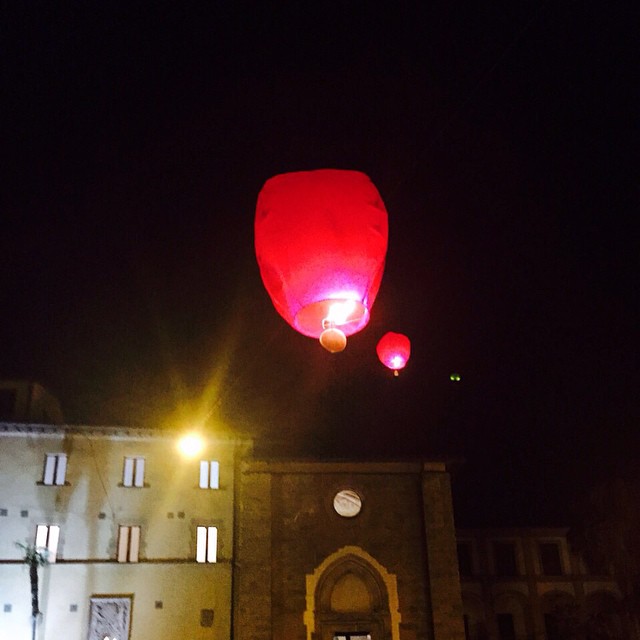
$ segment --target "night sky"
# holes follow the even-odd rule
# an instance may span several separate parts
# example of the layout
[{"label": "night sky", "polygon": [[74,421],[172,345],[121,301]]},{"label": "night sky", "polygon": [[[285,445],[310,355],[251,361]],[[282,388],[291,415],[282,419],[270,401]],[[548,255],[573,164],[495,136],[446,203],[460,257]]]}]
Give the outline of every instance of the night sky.
[{"label": "night sky", "polygon": [[[0,377],[37,380],[59,398],[69,423],[180,426],[204,420],[213,429],[235,428],[256,438],[256,450],[268,455],[399,458],[440,455],[467,460],[454,479],[457,520],[462,525],[564,524],[572,501],[585,488],[615,470],[633,465],[640,451],[638,336],[638,51],[632,31],[637,14],[632,2],[496,2],[469,8],[456,3],[396,2],[374,10],[371,2],[332,3],[215,2],[206,4],[27,2],[4,8],[0,23],[3,100],[2,132]],[[361,170],[370,176],[388,208],[390,233],[386,271],[369,326],[339,355],[328,354],[313,340],[295,333],[276,313],[262,285],[252,245],[256,197],[265,180],[278,173],[327,167]],[[378,362],[374,345],[387,330],[406,333],[412,340],[412,359],[397,379]]]}]

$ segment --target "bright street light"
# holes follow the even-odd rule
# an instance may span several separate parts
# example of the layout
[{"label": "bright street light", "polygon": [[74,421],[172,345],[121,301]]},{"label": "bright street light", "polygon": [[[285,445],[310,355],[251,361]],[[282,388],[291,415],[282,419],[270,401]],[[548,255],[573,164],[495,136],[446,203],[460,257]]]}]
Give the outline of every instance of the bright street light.
[{"label": "bright street light", "polygon": [[204,447],[204,441],[197,433],[190,433],[179,439],[178,447],[182,454],[187,457],[195,457],[201,452]]}]

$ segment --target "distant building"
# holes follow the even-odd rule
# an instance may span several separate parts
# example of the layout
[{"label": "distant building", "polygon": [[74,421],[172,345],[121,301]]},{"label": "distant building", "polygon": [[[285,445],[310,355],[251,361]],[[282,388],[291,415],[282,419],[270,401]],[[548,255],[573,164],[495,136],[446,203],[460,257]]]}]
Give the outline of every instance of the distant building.
[{"label": "distant building", "polygon": [[0,380],[0,421],[45,424],[62,424],[64,420],[61,408],[57,399],[39,384],[32,382],[20,380]]},{"label": "distant building", "polygon": [[567,541],[567,529],[543,528],[503,529],[458,530],[457,535],[458,562],[460,571],[466,636],[468,640],[575,640],[587,638],[626,640],[635,637],[622,612],[619,590],[611,577],[590,575],[580,557],[572,552]]}]

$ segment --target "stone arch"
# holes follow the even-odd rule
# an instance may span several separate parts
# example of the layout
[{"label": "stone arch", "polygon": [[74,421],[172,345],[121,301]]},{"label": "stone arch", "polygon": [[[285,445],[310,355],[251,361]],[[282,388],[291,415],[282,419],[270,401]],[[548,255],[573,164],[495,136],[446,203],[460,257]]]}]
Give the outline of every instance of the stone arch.
[{"label": "stone arch", "polygon": [[348,546],[340,549],[329,556],[311,574],[306,576],[306,609],[303,617],[307,632],[307,640],[322,640],[323,628],[328,625],[355,624],[372,624],[384,640],[400,640],[399,630],[400,618],[396,575],[390,573],[374,558],[360,547]]}]

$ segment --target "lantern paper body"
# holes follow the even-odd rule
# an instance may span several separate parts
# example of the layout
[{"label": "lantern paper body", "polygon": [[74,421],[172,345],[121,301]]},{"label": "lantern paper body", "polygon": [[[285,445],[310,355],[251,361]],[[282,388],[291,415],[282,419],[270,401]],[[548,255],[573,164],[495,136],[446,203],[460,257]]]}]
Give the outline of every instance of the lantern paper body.
[{"label": "lantern paper body", "polygon": [[355,171],[327,169],[283,174],[268,179],[258,197],[255,222],[255,250],[263,282],[277,311],[294,329],[307,336],[319,338],[326,326],[339,327],[347,337],[365,327],[382,279],[388,240],[388,223],[386,209],[376,188],[365,174]]},{"label": "lantern paper body", "polygon": [[397,371],[404,368],[410,357],[410,341],[408,337],[402,334],[392,332],[388,332],[379,340],[376,350],[379,358],[382,363],[397,374]]}]

